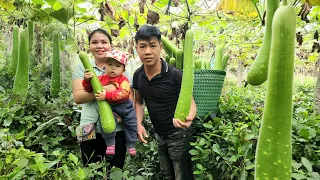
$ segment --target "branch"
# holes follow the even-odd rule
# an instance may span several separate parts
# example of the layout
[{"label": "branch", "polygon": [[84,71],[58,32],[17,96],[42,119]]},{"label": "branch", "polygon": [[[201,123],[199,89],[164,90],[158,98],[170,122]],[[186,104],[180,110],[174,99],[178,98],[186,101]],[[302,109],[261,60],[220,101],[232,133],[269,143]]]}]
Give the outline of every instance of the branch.
[{"label": "branch", "polygon": [[257,12],[259,16],[259,18],[262,24],[263,19],[262,18],[259,10],[257,6],[257,4],[252,1],[250,1],[254,4],[256,11],[257,9]]},{"label": "branch", "polygon": [[192,15],[191,11],[189,7],[188,0],[186,0],[186,2],[188,13],[189,14],[187,19],[189,19],[187,20],[191,22],[191,15]]}]

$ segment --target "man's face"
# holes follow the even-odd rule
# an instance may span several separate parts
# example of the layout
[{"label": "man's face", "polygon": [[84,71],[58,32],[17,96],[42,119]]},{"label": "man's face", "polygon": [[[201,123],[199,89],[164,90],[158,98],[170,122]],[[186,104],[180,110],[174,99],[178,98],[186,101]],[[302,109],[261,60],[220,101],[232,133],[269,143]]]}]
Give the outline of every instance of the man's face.
[{"label": "man's face", "polygon": [[156,37],[152,37],[150,40],[151,41],[145,40],[138,40],[138,42],[136,48],[137,52],[142,63],[147,66],[152,66],[156,64],[160,59],[160,53],[162,50],[162,43],[159,42]]}]

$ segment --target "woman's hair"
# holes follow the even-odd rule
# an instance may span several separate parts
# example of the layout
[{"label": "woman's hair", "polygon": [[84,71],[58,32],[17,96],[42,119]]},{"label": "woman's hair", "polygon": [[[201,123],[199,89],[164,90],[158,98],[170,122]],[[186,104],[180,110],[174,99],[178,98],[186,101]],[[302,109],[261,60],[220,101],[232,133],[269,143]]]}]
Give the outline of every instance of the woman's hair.
[{"label": "woman's hair", "polygon": [[103,29],[99,28],[97,29],[96,29],[90,33],[88,37],[89,43],[90,44],[91,39],[94,34],[97,33],[101,33],[107,36],[109,40],[110,44],[112,44],[112,39],[109,33]]},{"label": "woman's hair", "polygon": [[161,41],[161,33],[159,29],[157,27],[148,25],[143,25],[137,32],[135,36],[135,40],[137,44],[138,42],[138,40],[147,40],[149,41],[152,37],[156,37],[159,42]]}]

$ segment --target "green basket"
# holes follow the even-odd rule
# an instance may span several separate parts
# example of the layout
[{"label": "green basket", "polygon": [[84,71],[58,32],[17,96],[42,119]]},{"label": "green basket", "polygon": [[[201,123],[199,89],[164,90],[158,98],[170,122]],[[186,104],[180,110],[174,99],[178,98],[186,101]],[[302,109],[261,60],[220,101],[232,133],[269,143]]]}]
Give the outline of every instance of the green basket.
[{"label": "green basket", "polygon": [[193,94],[195,101],[197,105],[197,117],[198,115],[201,119],[202,118],[209,113],[213,113],[218,111],[218,103],[220,98],[221,92],[223,86],[226,73],[225,71],[214,70],[204,69],[195,69],[194,72],[194,85]]}]

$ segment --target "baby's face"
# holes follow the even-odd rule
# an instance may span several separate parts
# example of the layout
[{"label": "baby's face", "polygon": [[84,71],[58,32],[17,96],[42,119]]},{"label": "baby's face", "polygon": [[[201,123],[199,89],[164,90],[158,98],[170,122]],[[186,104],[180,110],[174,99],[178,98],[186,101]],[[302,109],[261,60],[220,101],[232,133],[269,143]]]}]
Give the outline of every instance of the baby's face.
[{"label": "baby's face", "polygon": [[106,71],[109,77],[116,77],[122,75],[122,74],[125,70],[125,66],[116,60],[112,59],[108,59],[106,65]]}]

